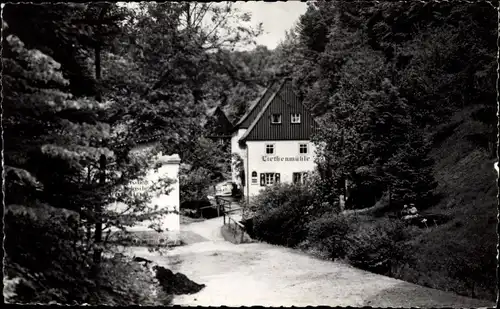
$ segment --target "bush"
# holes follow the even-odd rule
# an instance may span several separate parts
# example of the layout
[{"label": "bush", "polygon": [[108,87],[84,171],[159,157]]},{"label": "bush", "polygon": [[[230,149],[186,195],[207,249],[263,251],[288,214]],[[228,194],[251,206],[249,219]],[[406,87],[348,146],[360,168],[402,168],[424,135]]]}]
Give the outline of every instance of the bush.
[{"label": "bush", "polygon": [[95,291],[95,285],[89,278],[91,259],[85,248],[77,240],[82,238],[71,216],[66,217],[64,211],[41,204],[31,207],[27,207],[19,205],[8,205],[5,217],[5,268],[7,277],[21,279],[15,290],[15,294],[10,301],[24,303],[47,303],[51,301],[67,304],[88,302],[90,297]]},{"label": "bush", "polygon": [[306,225],[309,217],[309,212],[312,208],[314,197],[305,185],[295,184],[278,184],[267,188],[251,202],[250,208],[256,208],[256,213],[254,220],[254,233],[256,238],[273,244],[294,247],[306,238],[307,232]]},{"label": "bush", "polygon": [[367,270],[386,275],[390,273],[392,265],[395,259],[401,259],[404,252],[403,247],[405,240],[414,236],[414,232],[412,228],[406,228],[400,221],[378,218],[376,219],[370,216],[350,215],[341,215],[333,213],[328,213],[315,220],[309,222],[307,239],[306,243],[309,251],[318,252],[320,256],[328,259],[341,258],[345,259],[352,265]]},{"label": "bush", "polygon": [[181,166],[179,173],[180,199],[181,204],[191,201],[201,201],[205,200],[208,194],[208,190],[211,183],[211,173],[208,169],[201,167],[197,169],[193,170],[188,168],[184,166]]},{"label": "bush", "polygon": [[257,239],[265,241],[272,244],[294,247],[304,239],[306,234],[306,230],[301,222],[301,217],[287,205],[282,205],[254,218],[254,232],[257,238]]},{"label": "bush", "polygon": [[99,278],[92,276],[92,253],[83,240],[82,230],[78,228],[78,219],[69,211],[39,204],[29,207],[18,205],[9,205],[5,214],[5,276],[10,283],[8,296],[5,302],[18,303],[33,303],[83,304],[128,305],[132,304],[149,305],[168,305],[172,297],[154,291],[156,284],[148,270],[123,258],[107,258],[103,256]]},{"label": "bush", "polygon": [[367,270],[378,273],[387,274],[390,270],[393,259],[398,259],[403,252],[400,242],[404,240],[407,236],[404,231],[404,226],[398,221],[386,219],[374,221],[370,221],[361,219],[356,219],[362,221],[354,225],[350,224],[353,228],[350,232],[346,234],[345,241],[343,242],[345,257],[351,265]]},{"label": "bush", "polygon": [[308,232],[307,241],[309,244],[313,244],[314,249],[318,250],[325,254],[325,257],[334,259],[345,255],[344,246],[345,237],[350,229],[350,224],[354,223],[348,221],[345,216],[334,213],[327,213],[319,218],[308,223],[307,228]]}]

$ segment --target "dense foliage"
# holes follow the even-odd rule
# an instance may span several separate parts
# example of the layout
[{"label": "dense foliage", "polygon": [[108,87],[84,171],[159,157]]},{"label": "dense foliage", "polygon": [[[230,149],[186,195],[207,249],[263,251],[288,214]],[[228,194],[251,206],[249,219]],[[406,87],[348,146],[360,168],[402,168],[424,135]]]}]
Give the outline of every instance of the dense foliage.
[{"label": "dense foliage", "polygon": [[249,208],[255,208],[257,211],[253,226],[256,237],[273,244],[284,245],[293,247],[305,239],[306,235],[306,231],[305,226],[309,217],[308,213],[314,210],[314,196],[312,191],[308,189],[308,186],[299,184],[285,184],[268,187],[250,203]]},{"label": "dense foliage", "polygon": [[[477,158],[489,160],[496,154],[496,106],[497,13],[489,2],[313,2],[281,44],[273,52],[262,46],[247,51],[237,50],[262,33],[262,26],[252,27],[250,15],[234,9],[230,3],[152,2],[128,6],[106,3],[37,5],[33,4],[6,5],[3,9],[2,40],[2,71],[5,186],[5,237],[7,283],[20,282],[7,299],[12,302],[106,303],[113,304],[159,304],[143,297],[151,282],[122,259],[106,257],[115,250],[102,234],[112,227],[123,229],[144,220],[155,220],[164,213],[146,206],[155,193],[167,193],[171,180],[164,178],[143,194],[132,194],[130,184],[144,176],[156,153],[179,153],[182,161],[180,183],[182,201],[205,199],[209,186],[229,177],[230,156],[205,137],[206,110],[219,104],[233,122],[239,119],[272,79],[291,75],[299,96],[320,122],[320,132],[314,137],[320,151],[317,172],[306,185],[282,185],[267,189],[249,207],[258,210],[254,225],[256,237],[279,245],[315,247],[331,258],[342,257],[358,266],[418,282],[413,270],[435,271],[437,284],[474,295],[477,285],[490,297],[495,248],[482,236],[484,221],[497,218],[475,206],[489,203],[487,197],[471,201],[464,198],[439,202],[439,194],[447,190],[443,173],[436,172],[436,161],[447,167],[472,153]],[[348,196],[346,208],[357,209],[382,204],[394,209],[412,201],[420,210],[441,203],[446,210],[471,202],[475,209],[465,208],[449,230],[439,227],[408,241],[408,231],[390,220],[374,221],[369,218],[347,218],[339,215],[339,195]],[[437,145],[451,137],[461,146],[456,134],[465,127],[471,132],[461,133],[470,143],[457,155],[435,153]],[[138,140],[155,135],[160,141],[149,156],[130,155]],[[441,248],[424,244],[426,239],[444,240],[456,237]],[[115,201],[129,206],[125,212],[105,207]],[[459,255],[444,259],[438,253],[468,252],[469,259]],[[399,244],[405,242],[410,247],[401,259]],[[235,172],[243,173],[241,160],[235,160]],[[132,272],[140,274],[136,284],[129,281]],[[461,287],[462,281],[472,286],[472,293]],[[470,227],[469,215],[479,222]],[[433,257],[439,270],[429,266]]]},{"label": "dense foliage", "polygon": [[[432,161],[426,156],[431,145],[429,128],[446,120],[456,111],[468,105],[478,105],[478,115],[488,112],[493,116],[495,108],[495,89],[496,21],[493,8],[486,2],[473,3],[362,3],[354,5],[338,2],[319,2],[310,5],[282,47],[290,51],[281,70],[293,77],[299,94],[323,124],[317,139],[321,146],[320,167],[324,179],[330,183],[332,190],[338,194],[346,184],[349,197],[347,208],[361,208],[371,206],[387,192],[394,206],[414,201],[419,207],[428,207],[434,203],[432,192],[436,185],[431,172]],[[494,119],[483,119],[492,129],[476,137],[486,141],[483,146],[494,155],[495,144]]]},{"label": "dense foliage", "polygon": [[[421,284],[469,295],[493,299],[495,295],[494,284],[495,234],[496,210],[492,208],[495,193],[493,176],[490,172],[497,148],[496,87],[497,34],[498,25],[497,6],[489,2],[360,2],[323,1],[308,4],[308,9],[274,53],[284,60],[275,67],[276,74],[292,76],[297,94],[314,114],[320,125],[320,131],[314,138],[320,151],[317,163],[318,177],[310,188],[316,191],[311,205],[323,205],[318,213],[299,219],[293,230],[301,232],[294,242],[285,241],[289,231],[284,223],[293,221],[291,208],[277,206],[269,207],[267,200],[288,199],[289,191],[266,190],[257,200],[265,210],[258,210],[254,233],[269,242],[305,247],[329,258],[344,258],[354,265]],[[397,212],[406,203],[415,203],[418,209],[433,211],[454,217],[449,224],[416,231],[386,218],[388,212]],[[373,214],[356,218],[338,214],[340,195],[347,196],[346,206],[348,214],[371,207]],[[479,275],[472,275],[478,264],[488,270]],[[485,174],[479,177],[478,168]]]},{"label": "dense foliage", "polygon": [[[21,282],[8,297],[9,302],[34,302],[132,304],[150,304],[159,302],[143,297],[149,283],[143,271],[137,283],[123,281],[128,275],[125,259],[109,259],[117,249],[109,241],[107,230],[112,228],[123,229],[146,220],[155,223],[166,212],[147,205],[155,194],[168,193],[172,180],[162,178],[138,195],[133,189],[134,183],[140,181],[153,166],[154,154],[179,153],[183,161],[192,167],[193,174],[205,167],[208,179],[215,181],[228,174],[220,160],[224,158],[215,145],[203,140],[202,122],[206,108],[216,105],[222,88],[231,92],[236,82],[228,68],[232,60],[230,50],[236,46],[251,43],[261,30],[251,28],[249,15],[237,11],[229,4],[163,3],[145,3],[133,8],[109,3],[42,5],[33,4],[7,5],[3,8],[4,21],[2,27],[4,161],[6,169],[5,201],[6,205],[6,269],[9,282]],[[144,155],[133,151],[137,141],[158,134],[161,143]],[[127,205],[124,209],[108,206],[116,203]]]}]

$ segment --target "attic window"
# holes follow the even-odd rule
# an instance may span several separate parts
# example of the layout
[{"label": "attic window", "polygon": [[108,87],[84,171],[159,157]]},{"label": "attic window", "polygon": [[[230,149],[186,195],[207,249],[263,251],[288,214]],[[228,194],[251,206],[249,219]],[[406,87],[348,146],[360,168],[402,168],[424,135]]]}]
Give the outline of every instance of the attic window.
[{"label": "attic window", "polygon": [[274,154],[274,144],[266,144],[266,154]]},{"label": "attic window", "polygon": [[301,114],[299,113],[292,113],[291,116],[291,122],[292,124],[296,124],[301,122]]},{"label": "attic window", "polygon": [[271,123],[274,124],[281,124],[281,114],[272,114],[271,117]]}]

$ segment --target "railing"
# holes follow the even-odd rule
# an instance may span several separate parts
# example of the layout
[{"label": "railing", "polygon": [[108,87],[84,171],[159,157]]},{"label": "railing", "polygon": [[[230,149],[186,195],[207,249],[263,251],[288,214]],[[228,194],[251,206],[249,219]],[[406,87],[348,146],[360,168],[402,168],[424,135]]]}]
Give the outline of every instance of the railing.
[{"label": "railing", "polygon": [[231,201],[223,198],[221,197],[216,196],[215,199],[216,203],[215,207],[214,206],[213,204],[211,205],[206,206],[198,208],[199,213],[200,211],[200,216],[201,216],[204,209],[206,209],[210,208],[216,208],[217,212],[217,217],[220,217],[221,213],[224,214],[226,210],[227,209],[225,208],[230,209]]},{"label": "railing", "polygon": [[243,243],[245,231],[245,227],[239,222],[233,219],[232,217],[228,216],[228,222],[227,226],[228,226],[232,233],[235,240],[238,232],[239,231],[241,235],[240,238],[240,243]]},{"label": "railing", "polygon": [[240,209],[232,209],[231,207],[232,201],[221,197],[215,197],[216,201],[218,216],[220,216],[221,211],[223,216],[223,220],[224,226],[226,223],[226,216],[230,217],[229,216],[229,214]]},{"label": "railing", "polygon": [[[244,225],[239,222],[232,217],[231,214],[242,209],[240,207],[233,209],[231,207],[232,201],[225,199],[221,197],[216,197],[216,200],[218,208],[218,212],[221,211],[223,216],[223,224],[228,226],[232,233],[235,239],[238,232],[241,234],[240,242],[243,242],[244,239],[245,229]],[[227,216],[227,221],[226,219]]]}]

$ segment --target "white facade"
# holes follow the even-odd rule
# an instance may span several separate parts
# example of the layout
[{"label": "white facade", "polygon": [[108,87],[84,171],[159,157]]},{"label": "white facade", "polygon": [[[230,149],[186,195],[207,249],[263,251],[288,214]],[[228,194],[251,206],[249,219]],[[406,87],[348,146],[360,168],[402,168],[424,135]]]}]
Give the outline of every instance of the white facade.
[{"label": "white facade", "polygon": [[[151,207],[157,205],[159,209],[164,210],[172,211],[161,218],[159,222],[161,229],[166,232],[157,235],[158,239],[165,239],[169,242],[178,242],[180,235],[180,216],[179,212],[180,208],[179,168],[180,162],[180,157],[176,154],[170,156],[161,154],[157,156],[155,163],[162,165],[156,170],[151,168],[143,180],[131,185],[129,189],[139,192],[144,192],[150,186],[161,178],[168,178],[174,181],[170,186],[171,191],[167,194],[156,194],[151,191],[152,197],[150,203]],[[154,235],[155,231],[149,227],[152,222],[147,220],[126,229],[130,232],[148,232]],[[108,209],[114,211],[124,211],[128,206],[120,202],[109,206]]]},{"label": "white facade", "polygon": [[[263,186],[261,180],[261,174],[279,174],[279,181],[282,183],[290,183],[294,181],[294,173],[306,173],[315,170],[315,157],[316,147],[311,141],[307,140],[279,141],[247,141],[244,146],[240,146],[238,142],[241,136],[245,133],[246,129],[241,129],[232,137],[232,153],[238,153],[243,160],[245,181],[239,178],[237,173],[233,170],[233,181],[241,186],[242,182],[244,182],[243,191],[245,196],[250,197],[258,195],[261,190],[265,188],[267,184]],[[272,145],[273,153],[267,153],[271,151],[266,148]],[[306,153],[301,153],[301,144],[302,146],[302,152],[307,149]],[[268,179],[274,182],[277,179]]]},{"label": "white facade", "polygon": [[[315,167],[315,148],[313,143],[307,140],[302,141],[246,141],[248,161],[245,174],[246,180],[245,194],[250,197],[259,194],[259,191],[265,188],[261,183],[261,174],[268,174],[270,173],[279,174],[279,181],[283,183],[289,183],[293,182],[293,173],[305,173],[313,171]],[[300,153],[300,145],[305,145],[307,149],[307,153]],[[269,144],[273,149],[274,154],[268,154],[266,148]],[[257,177],[254,177],[256,172]]]},{"label": "white facade", "polygon": [[[234,132],[232,137],[231,140],[231,153],[239,155],[243,160],[245,169],[246,172],[247,160],[247,155],[246,148],[243,147],[239,142],[240,138],[244,135],[247,130],[248,129],[240,129],[235,132]],[[242,185],[242,181],[239,177],[238,172],[234,167],[234,158],[232,158],[232,181],[237,184],[241,189]]]}]

